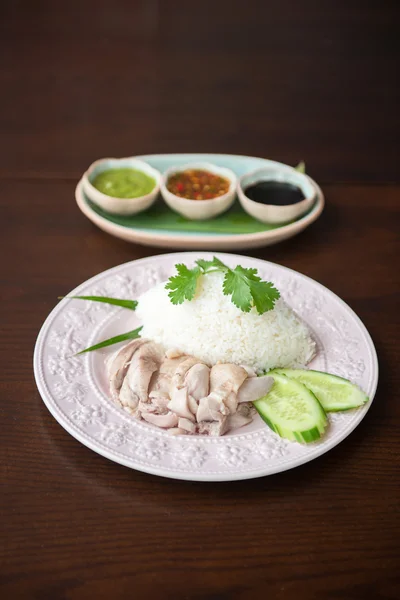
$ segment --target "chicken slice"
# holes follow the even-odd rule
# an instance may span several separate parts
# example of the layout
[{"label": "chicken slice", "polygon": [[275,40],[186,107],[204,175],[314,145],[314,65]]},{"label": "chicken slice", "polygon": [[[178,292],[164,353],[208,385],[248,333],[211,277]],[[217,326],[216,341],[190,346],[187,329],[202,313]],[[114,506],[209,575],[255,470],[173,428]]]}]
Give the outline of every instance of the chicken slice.
[{"label": "chicken slice", "polygon": [[159,394],[165,394],[169,396],[173,376],[180,363],[186,359],[185,355],[172,359],[165,358],[161,363],[159,370],[154,373],[150,381],[149,388],[149,396],[154,397]]},{"label": "chicken slice", "polygon": [[194,415],[196,415],[198,407],[198,403],[192,396],[188,394],[188,404],[190,412]]},{"label": "chicken slice", "polygon": [[224,417],[222,420],[209,422],[204,421],[198,424],[199,434],[214,436],[222,436],[227,430],[227,417]]},{"label": "chicken slice", "polygon": [[227,431],[242,427],[252,422],[252,416],[250,408],[244,404],[239,404],[237,411],[233,414],[228,416],[227,421]]},{"label": "chicken slice", "polygon": [[152,342],[148,342],[139,348],[134,354],[126,376],[129,386],[133,393],[137,394],[140,400],[144,402],[148,401],[148,394],[149,384],[153,374],[159,369],[163,358],[163,350],[161,346]]},{"label": "chicken slice", "polygon": [[181,417],[180,417],[178,421],[178,427],[190,433],[195,434],[196,432],[196,426],[193,422],[188,419]]},{"label": "chicken slice", "polygon": [[245,369],[248,375],[248,377],[256,377],[257,375],[256,371],[253,368],[246,365],[240,365],[241,367]]},{"label": "chicken slice", "polygon": [[210,395],[210,396],[201,399],[199,403],[196,416],[197,422],[221,420],[225,416],[229,414],[229,409],[225,405],[223,401]]},{"label": "chicken slice", "polygon": [[175,414],[171,413],[164,415],[160,415],[153,413],[147,412],[142,413],[142,418],[146,421],[152,424],[162,428],[175,428],[178,424],[178,418]]},{"label": "chicken slice", "polygon": [[139,397],[136,392],[133,392],[129,385],[127,377],[125,377],[119,393],[119,401],[123,407],[128,407],[132,411],[131,414],[136,414],[139,402]]},{"label": "chicken slice", "polygon": [[174,359],[180,357],[186,357],[185,353],[180,351],[181,350],[176,349],[172,348],[174,349],[168,349],[165,354],[166,358],[169,359]]},{"label": "chicken slice", "polygon": [[206,365],[202,363],[197,363],[188,370],[185,377],[185,386],[187,387],[189,395],[195,400],[198,401],[209,394],[210,382],[210,368]]},{"label": "chicken slice", "polygon": [[157,412],[164,413],[168,411],[168,410],[167,406],[170,400],[169,394],[165,394],[161,392],[151,392],[149,397],[150,399],[151,404],[157,409]]},{"label": "chicken slice", "polygon": [[188,433],[187,431],[183,429],[178,427],[173,427],[175,428],[168,429],[168,433],[174,436],[181,435],[185,435]]},{"label": "chicken slice", "polygon": [[106,367],[109,380],[109,385],[112,397],[116,400],[118,400],[119,393],[131,361],[133,354],[142,346],[148,342],[148,340],[142,339],[133,340],[111,355],[106,360]]},{"label": "chicken slice", "polygon": [[244,368],[234,364],[228,363],[223,364],[217,364],[212,367],[210,374],[210,392],[209,397],[223,401],[229,409],[230,413],[235,413],[237,406],[237,394],[238,390],[248,376],[247,372]]},{"label": "chicken slice", "polygon": [[227,393],[233,392],[236,393],[244,381],[248,376],[247,372],[244,368],[234,364],[228,363],[217,364],[211,368],[210,379],[211,392],[212,392],[218,389],[222,389],[227,390]]},{"label": "chicken slice", "polygon": [[169,376],[172,380],[172,377],[176,371],[179,365],[186,360],[187,356],[185,355],[181,355],[172,359],[167,357],[163,359],[160,369],[160,373]]},{"label": "chicken slice", "polygon": [[161,411],[158,408],[153,402],[149,401],[147,401],[139,400],[138,406],[137,408],[139,415],[143,416],[144,413],[148,413],[165,414],[169,412],[168,409]]},{"label": "chicken slice", "polygon": [[192,356],[185,356],[183,361],[179,364],[174,373],[172,377],[172,381],[171,383],[173,388],[180,388],[184,387],[185,383],[185,377],[188,371],[195,365],[202,362],[200,360]]},{"label": "chicken slice", "polygon": [[179,389],[173,389],[171,393],[171,399],[167,406],[171,411],[175,413],[180,417],[186,418],[191,421],[195,422],[195,417],[190,408],[187,388],[186,387]]},{"label": "chicken slice", "polygon": [[251,402],[259,399],[266,395],[270,390],[275,380],[270,376],[266,375],[267,376],[255,377],[251,377],[246,379],[240,387],[237,396],[238,403]]}]

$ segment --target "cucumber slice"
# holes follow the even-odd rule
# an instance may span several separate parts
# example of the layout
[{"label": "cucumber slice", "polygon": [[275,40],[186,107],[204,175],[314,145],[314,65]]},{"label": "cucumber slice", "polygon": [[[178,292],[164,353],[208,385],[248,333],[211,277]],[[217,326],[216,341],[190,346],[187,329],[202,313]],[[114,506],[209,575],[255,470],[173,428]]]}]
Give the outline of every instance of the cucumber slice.
[{"label": "cucumber slice", "polygon": [[273,376],[277,373],[298,381],[305,385],[318,399],[325,411],[330,412],[343,411],[359,407],[366,403],[369,399],[358,387],[347,380],[335,375],[312,370],[284,369],[276,369],[269,374]]},{"label": "cucumber slice", "polygon": [[312,442],[320,438],[324,432],[327,424],[327,417],[321,405],[311,391],[301,383],[293,379],[271,372],[274,379],[273,387],[267,395],[253,403],[260,415],[273,431],[282,437],[292,441],[305,442]]}]

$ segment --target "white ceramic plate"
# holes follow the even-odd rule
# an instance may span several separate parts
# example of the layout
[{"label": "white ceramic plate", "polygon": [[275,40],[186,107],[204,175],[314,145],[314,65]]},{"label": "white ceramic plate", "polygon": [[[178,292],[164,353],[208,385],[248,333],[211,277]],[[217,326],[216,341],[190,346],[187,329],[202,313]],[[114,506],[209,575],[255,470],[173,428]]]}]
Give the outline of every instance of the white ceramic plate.
[{"label": "white ceramic plate", "polygon": [[[132,329],[140,325],[134,312],[102,304],[75,300],[62,300],[46,319],[37,340],[34,356],[34,368],[37,385],[45,403],[55,418],[71,435],[96,452],[114,461],[135,469],[165,477],[203,481],[225,481],[259,477],[290,469],[318,457],[342,441],[363,419],[375,394],[378,378],[378,365],[374,345],[363,323],[346,304],[326,288],[305,276],[276,264],[237,255],[218,254],[223,261],[232,266],[256,267],[263,278],[274,281],[285,299],[309,326],[317,342],[318,354],[310,367],[340,375],[359,385],[370,396],[370,402],[359,410],[329,415],[330,427],[323,440],[309,445],[287,442],[272,432],[257,415],[252,424],[220,438],[193,436],[173,436],[148,424],[139,423],[110,400],[104,374],[104,360],[107,349],[80,356],[73,356],[79,350],[107,338]],[[142,259],[121,265],[100,274],[77,287],[71,294],[134,298],[159,281],[167,279],[173,272],[175,263],[193,264],[197,258],[211,258],[208,253],[176,253]]]},{"label": "white ceramic plate", "polygon": [[[297,235],[316,220],[322,213],[324,206],[324,196],[316,182],[309,178],[316,191],[317,196],[315,204],[307,214],[291,223],[277,226],[272,229],[267,225],[258,223],[262,230],[250,233],[226,233],[223,225],[214,225],[213,230],[207,231],[207,220],[200,225],[198,231],[194,230],[188,231],[186,227],[178,222],[170,229],[162,230],[145,225],[140,215],[128,221],[105,213],[99,213],[98,209],[89,203],[83,191],[82,180],[78,183],[75,194],[77,205],[84,215],[92,221],[99,228],[112,235],[130,242],[159,247],[183,249],[222,250],[232,250],[255,248],[271,245]],[[162,154],[158,155],[146,155],[134,157],[145,162],[162,173],[172,166],[179,166],[196,161],[208,162],[232,170],[238,177],[260,168],[270,167],[287,169],[287,165],[278,162],[256,157],[224,154]]]}]

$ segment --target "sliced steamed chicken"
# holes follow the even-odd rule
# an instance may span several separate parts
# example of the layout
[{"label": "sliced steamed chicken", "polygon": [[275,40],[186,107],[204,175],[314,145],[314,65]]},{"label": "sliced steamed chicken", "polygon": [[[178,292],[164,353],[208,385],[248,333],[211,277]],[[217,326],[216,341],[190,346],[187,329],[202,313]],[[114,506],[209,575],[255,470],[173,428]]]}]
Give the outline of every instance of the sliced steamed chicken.
[{"label": "sliced steamed chicken", "polygon": [[237,396],[238,403],[252,402],[261,398],[267,394],[270,390],[274,382],[273,377],[266,375],[259,377],[248,377],[239,388]]},{"label": "sliced steamed chicken", "polygon": [[163,429],[168,429],[175,434],[195,434],[222,435],[229,430],[244,426],[252,421],[252,412],[248,403],[267,394],[273,382],[271,377],[256,377],[252,369],[228,363],[215,365],[211,368],[195,357],[174,352],[165,354],[162,346],[148,340],[133,340],[110,358],[107,365],[112,396],[134,416]]}]

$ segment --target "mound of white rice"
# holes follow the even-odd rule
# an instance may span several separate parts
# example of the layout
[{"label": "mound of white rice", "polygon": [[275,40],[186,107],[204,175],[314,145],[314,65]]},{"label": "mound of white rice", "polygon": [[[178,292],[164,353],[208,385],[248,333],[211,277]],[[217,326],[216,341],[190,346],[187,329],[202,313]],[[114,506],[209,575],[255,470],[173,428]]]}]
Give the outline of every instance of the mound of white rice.
[{"label": "mound of white rice", "polygon": [[195,298],[180,305],[174,305],[170,300],[164,282],[152,288],[140,297],[136,311],[143,325],[141,336],[161,344],[167,349],[175,349],[194,356],[211,365],[219,361],[251,366],[257,371],[268,370],[277,367],[303,367],[309,362],[315,353],[315,345],[306,326],[300,321],[282,299],[277,301],[273,310],[259,315],[254,308],[248,313],[244,313],[232,303],[230,296],[225,296],[222,291],[223,274],[213,273],[199,278]]}]

